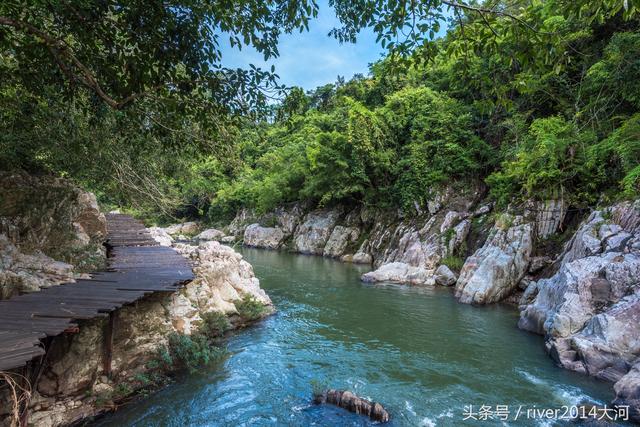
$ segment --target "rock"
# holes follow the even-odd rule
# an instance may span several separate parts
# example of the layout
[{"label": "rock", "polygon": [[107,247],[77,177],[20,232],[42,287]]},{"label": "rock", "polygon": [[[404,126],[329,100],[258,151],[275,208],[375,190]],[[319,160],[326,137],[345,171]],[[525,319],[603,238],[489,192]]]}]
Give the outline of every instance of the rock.
[{"label": "rock", "polygon": [[532,202],[532,210],[534,211],[535,223],[535,228],[538,238],[544,239],[555,233],[559,228],[564,220],[568,207],[563,198],[554,200],[548,200],[541,202]]},{"label": "rock", "polygon": [[524,222],[523,218],[518,216],[512,217],[505,214],[496,223],[483,247],[479,249],[465,261],[456,285],[456,297],[463,303],[487,304],[499,301],[507,296],[515,289],[527,270],[532,249],[532,224]]},{"label": "rock", "polygon": [[358,252],[353,255],[351,262],[361,264],[371,264],[373,260],[371,255],[367,253],[362,252]]},{"label": "rock", "polygon": [[5,234],[9,241],[23,253],[30,254],[40,251],[51,258],[72,263],[80,269],[89,268],[94,264],[101,264],[104,257],[104,249],[102,243],[106,235],[106,221],[104,215],[100,212],[95,195],[79,188],[66,179],[49,176],[34,176],[21,172],[0,172],[0,234]]},{"label": "rock", "polygon": [[552,262],[551,258],[547,256],[539,256],[535,257],[532,257],[528,269],[528,273],[534,274],[540,271],[547,266]]},{"label": "rock", "polygon": [[323,254],[326,257],[339,257],[344,254],[348,246],[356,242],[359,236],[359,229],[355,227],[348,227],[337,225],[334,228],[324,247]]},{"label": "rock", "polygon": [[454,225],[458,223],[462,216],[459,212],[453,211],[449,211],[445,216],[445,217],[441,224],[440,228],[440,232],[443,233],[454,226]]},{"label": "rock", "polygon": [[428,270],[424,268],[412,266],[405,263],[397,262],[392,262],[381,266],[377,270],[363,274],[360,279],[365,282],[387,282],[427,286],[431,286],[435,284],[433,270]]},{"label": "rock", "polygon": [[338,406],[351,412],[369,417],[373,421],[383,423],[387,423],[390,419],[389,414],[380,403],[373,402],[369,400],[361,398],[350,392],[330,389],[314,396],[314,402],[317,404],[330,404]]},{"label": "rock", "polygon": [[39,291],[40,289],[58,285],[62,283],[75,282],[74,266],[53,259],[38,251],[31,255],[22,253],[17,247],[13,245],[5,235],[0,234],[0,299],[7,299],[20,294]]},{"label": "rock", "polygon": [[221,231],[213,228],[205,230],[196,236],[195,235],[195,239],[200,240],[219,240],[226,235]]},{"label": "rock", "polygon": [[634,365],[629,371],[628,373],[615,383],[614,388],[616,396],[613,402],[614,405],[625,406],[629,406],[629,411],[630,419],[640,423],[640,362]]},{"label": "rock", "polygon": [[599,229],[605,222],[601,211],[594,211],[580,227],[565,247],[562,257],[561,262],[566,263],[576,259],[598,254],[602,252],[602,243],[599,237]]},{"label": "rock", "polygon": [[446,249],[448,254],[452,254],[462,247],[468,235],[471,228],[471,221],[467,220],[463,220],[452,229],[448,242],[446,242]]},{"label": "rock", "polygon": [[285,237],[285,235],[281,229],[277,227],[263,227],[256,223],[257,224],[252,224],[246,227],[244,234],[244,244],[248,246],[271,249],[277,249],[283,241]]},{"label": "rock", "polygon": [[314,254],[318,255],[323,254],[325,246],[330,237],[340,215],[340,212],[336,210],[316,210],[308,214],[304,217],[304,221],[297,229],[294,236],[294,249],[298,252],[306,254]]},{"label": "rock", "polygon": [[148,227],[147,230],[153,239],[157,242],[162,246],[172,246],[173,243],[173,239],[169,233],[167,233],[165,229],[160,227]]},{"label": "rock", "polygon": [[473,213],[473,216],[476,217],[484,215],[488,213],[492,210],[492,204],[484,204],[476,209]]},{"label": "rock", "polygon": [[455,284],[457,280],[457,276],[444,264],[439,266],[436,270],[434,275],[435,277],[435,282],[440,285],[445,286],[451,286]]},{"label": "rock", "polygon": [[184,235],[187,236],[193,236],[197,234],[201,226],[196,222],[184,222],[186,223],[176,224],[166,227],[165,230],[169,235],[174,236]]},{"label": "rock", "polygon": [[235,237],[233,236],[225,236],[220,239],[220,242],[225,243],[227,244],[232,243],[235,241]]},{"label": "rock", "polygon": [[[547,349],[556,362],[566,368],[605,380],[616,382],[616,404],[630,404],[637,418],[640,409],[637,392],[633,393],[633,387],[638,387],[637,361],[640,353],[640,291],[637,280],[640,275],[640,247],[635,247],[640,238],[637,232],[639,222],[635,203],[626,202],[601,211],[595,211],[582,223],[574,236],[565,247],[558,271],[551,277],[534,282],[527,290],[528,298],[523,297],[519,328],[545,335]],[[626,230],[622,224],[632,227]]]}]

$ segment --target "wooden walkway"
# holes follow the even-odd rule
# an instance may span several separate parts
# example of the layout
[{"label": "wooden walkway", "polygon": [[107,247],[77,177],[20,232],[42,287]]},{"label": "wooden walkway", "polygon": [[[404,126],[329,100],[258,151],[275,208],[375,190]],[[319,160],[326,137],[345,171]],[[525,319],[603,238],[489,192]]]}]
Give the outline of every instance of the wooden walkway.
[{"label": "wooden walkway", "polygon": [[24,366],[28,361],[45,353],[41,339],[58,335],[66,331],[77,330],[77,321],[102,317],[126,304],[133,302],[153,292],[172,292],[194,278],[188,260],[171,248],[158,245],[146,231],[143,224],[127,215],[117,214],[107,214],[108,235],[106,243],[108,250],[108,268],[104,271],[94,274],[91,279],[85,279],[0,301],[0,371]]}]

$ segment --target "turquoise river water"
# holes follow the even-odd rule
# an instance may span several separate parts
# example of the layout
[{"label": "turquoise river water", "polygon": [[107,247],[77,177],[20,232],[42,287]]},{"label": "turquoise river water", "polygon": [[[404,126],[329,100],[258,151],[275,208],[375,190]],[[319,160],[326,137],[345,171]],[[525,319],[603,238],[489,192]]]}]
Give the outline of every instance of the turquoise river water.
[{"label": "turquoise river water", "polygon": [[368,420],[330,406],[316,406],[311,401],[312,390],[320,386],[348,389],[362,396],[381,402],[392,415],[391,426],[526,426],[577,425],[534,417],[534,409],[559,409],[559,415],[581,402],[606,404],[613,398],[611,385],[558,368],[544,351],[542,338],[516,329],[518,314],[515,308],[498,304],[486,307],[474,307],[457,303],[449,288],[423,289],[401,286],[363,284],[359,279],[365,268],[316,257],[241,248],[277,308],[277,313],[259,324],[231,336],[227,343],[230,354],[224,361],[208,370],[181,379],[167,388],[96,422],[100,426],[358,426],[371,424]]}]

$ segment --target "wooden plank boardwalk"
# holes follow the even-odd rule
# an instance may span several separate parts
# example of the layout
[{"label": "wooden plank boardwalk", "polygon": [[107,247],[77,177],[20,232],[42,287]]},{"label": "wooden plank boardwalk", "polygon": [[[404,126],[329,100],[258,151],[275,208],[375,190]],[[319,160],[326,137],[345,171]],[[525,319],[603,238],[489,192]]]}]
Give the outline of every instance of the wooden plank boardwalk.
[{"label": "wooden plank boardwalk", "polygon": [[119,214],[107,214],[108,235],[106,243],[108,250],[108,269],[93,275],[92,279],[81,279],[73,283],[64,284],[0,301],[0,371],[24,366],[28,361],[45,353],[41,340],[77,328],[77,321],[102,317],[124,305],[135,301],[150,293],[175,291],[194,277],[187,259],[171,248],[158,245],[146,231],[142,223],[127,215]]}]

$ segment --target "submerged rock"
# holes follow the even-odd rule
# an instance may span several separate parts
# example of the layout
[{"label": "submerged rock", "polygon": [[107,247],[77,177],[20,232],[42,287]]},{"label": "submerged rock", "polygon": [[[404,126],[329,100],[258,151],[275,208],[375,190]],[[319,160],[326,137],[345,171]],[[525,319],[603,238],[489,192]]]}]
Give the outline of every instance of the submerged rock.
[{"label": "submerged rock", "polygon": [[462,303],[487,304],[499,301],[508,296],[516,287],[527,271],[533,246],[532,234],[533,228],[530,223],[525,223],[523,217],[519,216],[514,217],[505,214],[496,223],[484,245],[465,261],[456,284],[456,296]]},{"label": "submerged rock", "polygon": [[331,404],[342,408],[357,414],[367,416],[372,420],[378,422],[385,423],[390,420],[390,415],[380,403],[374,402],[367,399],[361,398],[349,391],[330,389],[314,396],[314,402],[317,404]]}]

